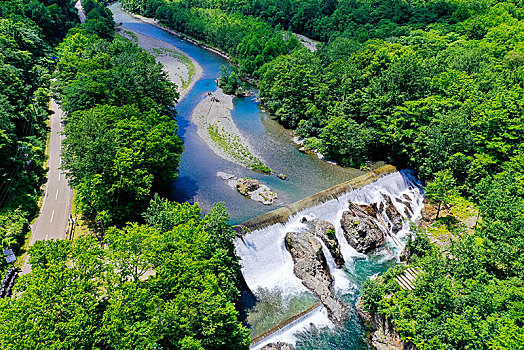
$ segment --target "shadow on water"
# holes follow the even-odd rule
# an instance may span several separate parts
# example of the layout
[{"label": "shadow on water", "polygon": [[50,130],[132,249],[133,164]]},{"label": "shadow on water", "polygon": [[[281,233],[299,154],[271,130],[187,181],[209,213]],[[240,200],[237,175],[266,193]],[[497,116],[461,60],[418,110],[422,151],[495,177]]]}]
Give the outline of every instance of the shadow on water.
[{"label": "shadow on water", "polygon": [[169,199],[180,203],[188,202],[194,204],[192,201],[198,191],[198,187],[195,181],[190,178],[186,176],[181,176],[176,179],[171,185],[170,187],[176,189],[176,191],[171,191],[168,196]]}]

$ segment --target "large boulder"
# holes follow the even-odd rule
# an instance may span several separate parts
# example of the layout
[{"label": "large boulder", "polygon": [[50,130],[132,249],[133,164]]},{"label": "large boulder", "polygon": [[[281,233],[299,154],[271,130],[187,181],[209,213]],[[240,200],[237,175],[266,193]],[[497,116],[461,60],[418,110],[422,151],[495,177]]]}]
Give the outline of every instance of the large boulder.
[{"label": "large boulder", "polygon": [[334,261],[338,268],[344,267],[345,261],[340,251],[340,246],[335,234],[335,226],[326,220],[316,219],[309,221],[304,217],[301,221],[309,225],[309,231],[314,235],[322,240],[326,246],[334,260]]},{"label": "large boulder", "polygon": [[334,280],[329,271],[328,265],[322,249],[322,245],[312,233],[308,232],[300,233],[290,232],[286,234],[285,243],[286,248],[290,253],[294,262],[294,273],[299,278],[306,287],[318,296],[320,300],[328,310],[328,314],[331,320],[338,323],[342,323],[345,318],[346,308],[340,301],[335,298],[333,288]]},{"label": "large boulder", "polygon": [[391,227],[389,227],[391,233],[395,234],[399,232],[402,228],[404,219],[402,215],[395,206],[392,201],[391,197],[383,193],[384,202],[381,202],[379,206],[380,208],[380,212],[385,212],[386,215],[391,223]]},{"label": "large boulder", "polygon": [[384,234],[380,228],[376,218],[377,214],[376,205],[359,205],[350,203],[348,210],[343,213],[341,220],[341,225],[347,242],[360,253],[367,253],[382,245],[385,240]]}]

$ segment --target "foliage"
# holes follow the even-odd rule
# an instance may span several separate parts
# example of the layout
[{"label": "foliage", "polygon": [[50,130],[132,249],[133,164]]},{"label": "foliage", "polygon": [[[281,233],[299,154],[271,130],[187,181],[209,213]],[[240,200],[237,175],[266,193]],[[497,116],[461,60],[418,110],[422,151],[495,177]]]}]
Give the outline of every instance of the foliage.
[{"label": "foliage", "polygon": [[[71,2],[59,0],[34,0],[30,1],[14,0],[7,0],[1,2],[0,11],[0,241],[0,249],[11,248],[18,254],[28,228],[27,222],[38,212],[37,198],[41,195],[41,187],[45,181],[45,145],[48,129],[46,125],[49,115],[49,86],[50,72],[54,70],[53,46],[64,37],[68,29],[75,25],[77,20],[76,11]],[[5,266],[5,262],[2,258],[1,271]]]},{"label": "foliage", "polygon": [[440,217],[439,216],[441,205],[443,203],[450,203],[453,196],[456,192],[455,181],[449,169],[445,169],[447,170],[437,172],[433,181],[428,183],[425,189],[427,198],[434,204],[438,204],[438,208],[436,218]]},{"label": "foliage", "polygon": [[219,86],[221,87],[226,94],[236,94],[242,91],[242,83],[240,79],[236,73],[232,70],[225,66],[220,66],[220,73],[221,73]]},{"label": "foliage", "polygon": [[259,158],[252,154],[248,147],[244,144],[238,135],[234,135],[227,132],[223,127],[220,131],[217,126],[210,124],[208,127],[208,132],[211,138],[226,154],[230,156],[236,161],[255,171],[270,175],[273,171],[262,162]]},{"label": "foliage", "polygon": [[273,30],[270,25],[253,17],[219,8],[212,1],[191,1],[185,0],[181,1],[153,0],[123,0],[122,4],[124,8],[149,17],[155,17],[167,26],[218,48],[235,57],[234,62],[238,65],[240,74],[248,74],[256,76],[260,75],[260,68],[266,63],[298,46],[298,41],[292,36],[286,41],[280,32]]},{"label": "foliage", "polygon": [[[227,223],[228,217],[223,206],[219,206],[202,219],[198,206],[171,203],[158,197],[153,200],[146,216],[150,226],[131,223],[121,229],[114,228],[107,231],[106,239],[107,249],[101,249],[96,239],[82,237],[74,241],[39,241],[30,249],[32,272],[22,277],[16,285],[17,291],[13,297],[0,300],[0,348],[5,349],[69,349],[92,348],[117,349],[248,349],[249,333],[237,319],[238,315],[234,305],[239,294],[235,284],[239,266],[232,249],[232,231]],[[168,224],[158,225],[167,217],[174,218]]]},{"label": "foliage", "polygon": [[106,227],[112,224],[121,225],[137,217],[145,208],[154,191],[160,189],[175,178],[182,148],[181,140],[176,136],[177,126],[173,118],[174,111],[173,106],[178,95],[173,84],[169,82],[166,74],[154,58],[125,39],[116,38],[111,41],[101,39],[83,30],[76,30],[71,32],[59,46],[59,59],[55,88],[68,115],[64,133],[67,137],[63,141],[63,168],[67,169],[70,183],[77,191],[76,201],[80,211],[89,217],[100,222]]}]

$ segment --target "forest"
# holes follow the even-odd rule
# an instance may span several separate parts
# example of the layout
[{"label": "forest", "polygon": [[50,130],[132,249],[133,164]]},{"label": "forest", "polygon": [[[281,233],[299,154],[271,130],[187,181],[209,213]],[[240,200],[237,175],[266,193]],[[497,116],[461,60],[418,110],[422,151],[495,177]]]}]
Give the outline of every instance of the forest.
[{"label": "forest", "polygon": [[[51,95],[61,104],[64,114],[62,169],[66,170],[70,186],[74,188],[76,209],[85,218],[94,235],[82,235],[73,240],[40,240],[28,249],[32,271],[18,278],[11,297],[0,298],[0,349],[248,349],[250,332],[240,323],[237,308],[240,267],[231,241],[237,233],[231,229],[224,204],[217,204],[205,216],[196,205],[174,203],[157,195],[168,182],[176,178],[182,144],[175,121],[178,92],[154,57],[115,33],[112,13],[101,2],[83,0],[87,21],[81,25],[72,1],[9,0],[0,5],[1,60],[0,89],[0,146],[1,168],[0,236],[3,248],[13,248],[18,255],[29,230],[28,225],[38,212],[38,201],[45,178],[45,146],[49,131],[47,124]],[[0,271],[7,268],[3,258]]]},{"label": "forest", "polygon": [[[269,0],[247,1],[123,0],[126,9],[161,20],[167,26],[216,46],[232,55],[239,75],[247,74],[257,79],[263,104],[277,120],[305,139],[305,145],[342,165],[360,167],[377,160],[385,160],[401,167],[412,167],[428,187],[428,198],[440,207],[449,208],[470,207],[478,211],[477,225],[473,231],[446,215],[435,219],[431,228],[451,238],[448,246],[440,247],[430,243],[425,234],[420,234],[407,244],[411,249],[410,263],[425,270],[413,291],[402,291],[392,278],[402,272],[402,266],[393,268],[378,280],[366,282],[362,297],[366,309],[384,316],[391,321],[404,340],[422,349],[520,349],[524,341],[523,224],[524,210],[523,173],[523,133],[524,12],[520,3],[511,1],[421,1],[413,2],[378,0],[363,1],[351,0]],[[317,51],[312,52],[287,39],[291,31],[322,41]],[[268,42],[270,27],[276,41],[290,43],[276,54],[266,55]],[[247,69],[246,59],[253,61],[257,69]],[[219,39],[229,36],[233,39],[226,45]],[[241,32],[242,24],[250,23],[250,29]]]},{"label": "forest", "polygon": [[[427,198],[440,209],[431,227],[414,229],[419,233],[408,240],[409,264],[423,270],[413,290],[402,290],[394,279],[406,267],[399,265],[365,284],[361,295],[364,308],[389,320],[404,340],[419,349],[521,349],[524,342],[524,127],[523,119],[524,67],[524,11],[520,2],[489,0],[426,1],[372,0],[122,0],[127,10],[158,19],[165,25],[229,54],[237,70],[231,75],[256,79],[263,104],[281,124],[303,137],[306,146],[345,166],[364,167],[377,159],[413,169],[426,184]],[[0,5],[0,236],[3,246],[19,250],[37,210],[45,173],[48,107],[51,91],[66,113],[63,165],[76,192],[76,207],[104,233],[96,238],[83,237],[73,241],[38,241],[30,250],[33,271],[18,280],[14,297],[0,299],[0,348],[5,349],[69,349],[80,348],[129,349],[247,349],[250,335],[238,320],[237,302],[240,267],[232,243],[233,235],[224,206],[219,204],[204,217],[197,205],[172,203],[155,195],[166,181],[176,177],[182,145],[174,118],[178,93],[154,58],[114,33],[112,14],[95,0],[83,0],[88,20],[81,26],[72,2],[61,0],[6,0]],[[478,212],[474,230],[444,212],[466,208]],[[292,33],[303,34],[321,42],[315,52],[304,48]],[[446,246],[432,244],[428,235],[432,231],[449,238]]]},{"label": "forest", "polygon": [[[11,247],[17,252],[23,244],[28,230],[28,223],[38,212],[38,200],[41,195],[40,188],[44,184],[46,175],[44,166],[46,142],[50,79],[56,64],[56,58],[53,54],[52,47],[64,38],[68,29],[76,25],[77,15],[73,7],[67,5],[69,1],[2,1],[0,8],[0,196],[0,239],[2,247]],[[0,264],[1,272],[6,267],[4,258]]]}]

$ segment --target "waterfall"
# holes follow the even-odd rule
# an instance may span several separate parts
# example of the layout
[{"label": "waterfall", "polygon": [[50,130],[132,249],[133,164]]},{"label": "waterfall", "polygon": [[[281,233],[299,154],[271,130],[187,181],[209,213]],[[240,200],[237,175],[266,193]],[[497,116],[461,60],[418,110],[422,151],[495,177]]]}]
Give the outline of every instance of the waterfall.
[{"label": "waterfall", "polygon": [[[237,253],[241,259],[242,272],[249,287],[256,294],[258,288],[280,289],[284,305],[286,300],[292,296],[310,292],[294,274],[293,270],[294,266],[292,258],[285,246],[284,239],[287,232],[303,232],[308,226],[300,222],[301,217],[305,217],[309,220],[317,218],[331,222],[335,227],[335,235],[340,245],[341,252],[346,262],[346,268],[353,264],[354,258],[366,258],[366,255],[359,253],[349,245],[343,233],[340,222],[342,214],[348,207],[349,203],[367,205],[378,203],[381,230],[387,233],[387,246],[394,252],[388,251],[388,255],[399,255],[404,246],[403,240],[410,229],[410,220],[417,220],[420,216],[424,193],[421,185],[411,171],[403,170],[385,176],[370,184],[342,195],[338,199],[333,199],[304,210],[293,216],[285,224],[275,224],[242,236],[235,241]],[[296,331],[298,326],[307,327],[311,322],[318,327],[329,325],[325,308],[320,308],[312,317],[306,317],[298,324],[279,332],[278,336],[274,334],[268,338],[294,343],[292,334]],[[345,270],[337,268],[326,246],[322,242],[322,248],[327,260],[330,272],[335,280],[334,286],[338,293],[354,289],[355,284],[350,281]],[[401,229],[395,234],[391,233],[392,222],[386,213],[386,195],[390,198],[393,205],[402,216],[404,220]]]}]

